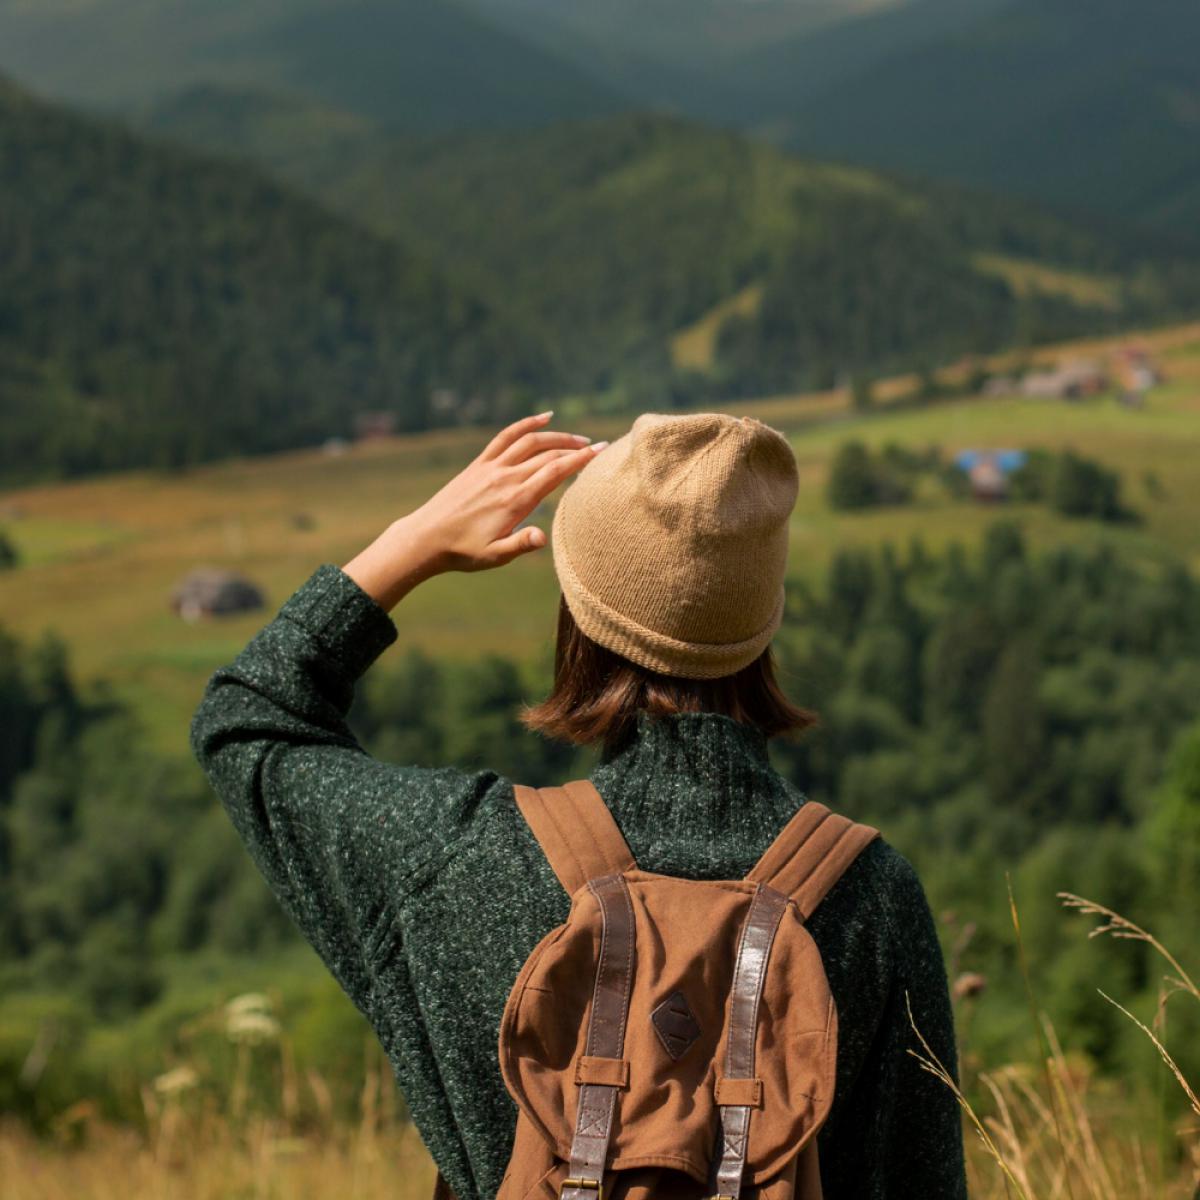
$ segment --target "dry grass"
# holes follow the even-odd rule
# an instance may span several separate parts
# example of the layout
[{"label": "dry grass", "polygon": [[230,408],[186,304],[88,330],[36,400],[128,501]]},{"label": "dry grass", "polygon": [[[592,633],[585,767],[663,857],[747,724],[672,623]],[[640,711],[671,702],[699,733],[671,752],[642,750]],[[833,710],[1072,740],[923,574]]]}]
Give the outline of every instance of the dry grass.
[{"label": "dry grass", "polygon": [[[387,1064],[379,1052],[369,1055],[355,1121],[336,1119],[328,1085],[312,1071],[301,1076],[294,1068],[286,1031],[280,1028],[268,997],[251,993],[208,1014],[243,1052],[233,1077],[219,1092],[203,1087],[203,1061],[178,1063],[143,1088],[144,1131],[104,1124],[87,1101],[61,1115],[49,1137],[38,1139],[19,1125],[0,1125],[0,1178],[4,1200],[311,1200],[345,1196],[350,1200],[428,1200],[435,1171],[414,1130],[406,1123]],[[1092,934],[1141,941],[1159,954],[1169,969],[1153,1028],[1134,1018],[1179,1084],[1191,1110],[1162,1141],[1122,1081],[1099,1076],[1087,1060],[1064,1050],[1029,986],[1045,1062],[1007,1065],[979,1073],[971,1090],[986,1100],[973,1104],[916,1029],[924,1051],[915,1055],[924,1067],[952,1089],[964,1113],[971,1195],[975,1200],[1191,1200],[1200,1193],[1200,1101],[1162,1041],[1167,1001],[1176,994],[1200,1003],[1200,989],[1178,960],[1149,933],[1103,905],[1063,892],[1064,905],[1101,920]],[[277,1061],[279,1095],[272,1098],[273,1117],[255,1111],[246,1085],[249,1065],[255,1054]],[[1020,924],[1014,903],[1011,911],[1019,946]]]},{"label": "dry grass", "polygon": [[[0,1125],[0,1193],[4,1200],[310,1200],[430,1197],[436,1170],[414,1129],[407,1121],[391,1072],[379,1046],[370,1044],[353,1121],[337,1116],[331,1087],[318,1072],[297,1070],[290,1040],[275,1017],[274,1001],[262,993],[242,995],[190,1022],[190,1026],[219,1028],[237,1049],[236,1069],[222,1085],[214,1087],[204,1051],[197,1045],[189,1061],[176,1059],[170,1069],[142,1085],[143,1129],[106,1123],[90,1101],[78,1102],[57,1118],[47,1137],[38,1138],[18,1124]],[[260,1077],[277,1081],[272,1095],[265,1096],[253,1085],[256,1068]]]},{"label": "dry grass", "polygon": [[969,1137],[971,1194],[977,1200],[1168,1200],[1193,1200],[1200,1192],[1200,1100],[1162,1040],[1168,1000],[1178,994],[1200,1003],[1200,989],[1175,957],[1153,935],[1111,909],[1071,893],[1059,893],[1064,906],[1101,920],[1091,934],[1144,942],[1167,964],[1171,973],[1164,978],[1153,1027],[1148,1026],[1101,990],[1100,994],[1141,1029],[1185,1095],[1190,1111],[1174,1128],[1180,1154],[1168,1156],[1166,1145],[1155,1145],[1146,1135],[1147,1124],[1135,1101],[1115,1081],[1098,1079],[1088,1062],[1065,1054],[1049,1018],[1037,1009],[1035,993],[1025,965],[1019,915],[1010,893],[1012,919],[1044,1060],[1039,1066],[1009,1066],[979,1074],[978,1083],[991,1102],[989,1112],[981,1115],[914,1025],[923,1053],[912,1052],[922,1066],[952,1090],[963,1111]]},{"label": "dry grass", "polygon": [[35,1139],[21,1129],[0,1129],[0,1179],[5,1200],[329,1200],[335,1198],[350,1200],[426,1200],[433,1193],[433,1166],[410,1126],[366,1137],[354,1130],[341,1135],[296,1136],[266,1124],[257,1124],[239,1132],[221,1122],[182,1125],[173,1136],[149,1140],[128,1129],[95,1126],[83,1147],[70,1149]]},{"label": "dry grass", "polygon": [[[429,1200],[434,1168],[413,1129],[395,1118],[364,1118],[357,1126],[329,1124],[298,1132],[282,1121],[251,1120],[239,1125],[224,1114],[194,1116],[177,1107],[151,1123],[149,1135],[92,1121],[85,1110],[68,1116],[58,1139],[38,1139],[17,1126],[0,1127],[0,1179],[5,1200],[326,1200]],[[1200,1174],[1200,1147],[1193,1122],[1179,1127],[1179,1138],[1192,1147],[1192,1163],[1170,1168],[1136,1131],[1141,1124],[1130,1097],[1053,1044],[1050,1077],[1056,1095],[1048,1097],[1038,1068],[1026,1065],[1005,1066],[980,1077],[991,1102],[986,1116],[968,1115],[968,1171],[974,1200],[1192,1200]],[[1063,1137],[1057,1136],[1053,1105],[1064,1108]]]}]

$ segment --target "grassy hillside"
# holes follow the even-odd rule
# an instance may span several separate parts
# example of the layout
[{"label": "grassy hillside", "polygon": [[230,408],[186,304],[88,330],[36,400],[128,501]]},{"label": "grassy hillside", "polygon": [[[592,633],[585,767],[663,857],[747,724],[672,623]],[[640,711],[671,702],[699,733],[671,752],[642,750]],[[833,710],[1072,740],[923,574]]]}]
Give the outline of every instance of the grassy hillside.
[{"label": "grassy hillside", "polygon": [[306,444],[349,430],[356,410],[391,409],[405,428],[424,427],[431,388],[448,385],[495,395],[501,387],[539,378],[539,355],[484,303],[396,239],[376,237],[248,169],[149,143],[115,126],[87,119],[0,83],[0,401],[0,477],[179,463]]},{"label": "grassy hillside", "polygon": [[36,4],[0,0],[0,68],[51,94],[90,103],[125,106],[190,83],[206,81],[279,88],[415,128],[528,124],[608,112],[621,105],[616,96],[577,68],[505,30],[454,0],[249,0],[233,5],[220,0],[41,0]]},{"label": "grassy hillside", "polygon": [[1200,9],[1188,0],[1150,0],[1134,7],[1119,0],[1016,0],[965,29],[889,57],[793,105],[791,141],[796,147],[879,165],[949,177],[1194,234],[1197,196],[1200,192],[1200,103],[1194,49],[1200,38]]},{"label": "grassy hillside", "polygon": [[[674,119],[636,115],[507,135],[413,139],[357,127],[338,135],[336,118],[300,110],[288,117],[279,98],[207,89],[184,94],[157,110],[153,128],[207,146],[249,155],[380,233],[422,243],[441,265],[544,334],[568,388],[615,391],[614,402],[669,403],[671,395],[743,395],[817,385],[846,371],[903,367],[979,349],[1111,329],[1200,305],[1200,270],[1188,256],[984,195],[926,186],[803,160],[745,138]],[[717,310],[736,317],[731,300],[749,288],[761,289],[761,304],[716,334],[710,380],[672,378],[673,336]],[[1099,301],[1084,292],[1020,287],[979,263],[981,253],[1031,260],[1047,270],[1117,278],[1116,294]]]},{"label": "grassy hillside", "polygon": [[[0,519],[26,565],[0,578],[0,625],[24,636],[55,628],[67,639],[83,677],[105,676],[134,701],[164,745],[183,754],[186,721],[208,672],[234,654],[268,614],[187,626],[167,609],[168,590],[191,567],[206,562],[243,569],[264,586],[271,611],[322,561],[344,562],[393,518],[420,503],[481,447],[482,432],[446,431],[356,446],[342,457],[303,452],[198,468],[170,479],[149,472],[15,491],[0,497]],[[881,412],[855,416],[844,393],[777,397],[730,409],[754,414],[791,434],[801,467],[801,494],[792,527],[792,565],[801,576],[816,579],[836,549],[922,534],[934,549],[956,538],[972,541],[996,511],[931,493],[909,508],[840,515],[827,509],[822,490],[834,452],[851,435],[877,446],[893,440],[917,449],[936,442],[948,452],[975,446],[1069,446],[1122,471],[1129,501],[1146,515],[1144,525],[1109,528],[1063,518],[1038,505],[1011,506],[1036,545],[1108,538],[1152,556],[1158,547],[1172,547],[1200,568],[1200,481],[1194,467],[1200,452],[1200,329],[1191,327],[1149,338],[1166,348],[1169,379],[1144,412],[1124,410],[1110,401],[1075,405],[1020,400],[967,398],[920,409],[889,411],[888,403],[909,385],[879,389]],[[419,645],[430,653],[467,660],[491,650],[526,659],[547,654],[556,589],[549,553],[527,557],[503,571],[438,578],[412,595],[398,613],[401,648]],[[591,416],[585,410],[564,414],[561,423],[600,438],[622,432],[628,420]],[[1143,479],[1152,471],[1162,487],[1150,495]],[[312,519],[297,529],[299,513]],[[1087,345],[1063,353],[1090,353]]]}]

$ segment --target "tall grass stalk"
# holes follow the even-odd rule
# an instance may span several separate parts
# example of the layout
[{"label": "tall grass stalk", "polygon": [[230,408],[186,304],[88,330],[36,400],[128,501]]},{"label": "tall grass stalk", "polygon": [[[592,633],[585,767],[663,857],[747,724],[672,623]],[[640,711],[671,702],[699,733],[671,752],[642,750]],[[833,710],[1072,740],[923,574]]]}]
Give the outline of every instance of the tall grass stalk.
[{"label": "tall grass stalk", "polygon": [[[1068,1200],[1077,1195],[1089,1200],[1192,1200],[1200,1194],[1200,1127],[1188,1125],[1177,1128],[1186,1160],[1172,1175],[1161,1161],[1155,1179],[1148,1170],[1134,1101],[1128,1095],[1116,1104],[1085,1058],[1073,1058],[1064,1051],[1049,1016],[1039,1012],[1026,961],[1017,908],[1010,884],[1009,894],[1020,963],[1043,1058],[1038,1068],[1015,1064],[980,1074],[979,1081],[991,1103],[992,1112],[981,1115],[933,1051],[908,1012],[922,1051],[909,1052],[953,1092],[976,1139],[976,1152],[968,1156],[973,1198],[985,1200]],[[1171,967],[1152,1028],[1099,988],[1100,994],[1144,1032],[1183,1091],[1194,1114],[1200,1117],[1200,1098],[1163,1041],[1166,1001],[1178,991],[1200,1000],[1200,989],[1175,957],[1150,933],[1108,908],[1070,893],[1059,893],[1066,906],[1104,920],[1091,936],[1105,933],[1149,944]]]}]

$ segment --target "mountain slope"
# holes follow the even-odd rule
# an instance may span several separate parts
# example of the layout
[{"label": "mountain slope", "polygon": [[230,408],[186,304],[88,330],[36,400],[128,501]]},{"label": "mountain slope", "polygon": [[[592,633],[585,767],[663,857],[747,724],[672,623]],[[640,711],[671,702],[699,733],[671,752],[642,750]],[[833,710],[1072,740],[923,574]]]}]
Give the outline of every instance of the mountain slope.
[{"label": "mountain slope", "polygon": [[614,111],[623,102],[576,67],[451,0],[207,0],[38,0],[38,4],[0,0],[0,66],[39,90],[77,101],[124,107],[191,83],[210,82],[288,90],[339,107],[418,129],[535,124]]},{"label": "mountain slope", "polygon": [[390,409],[408,429],[428,424],[431,388],[449,386],[495,393],[504,385],[545,378],[541,359],[529,340],[495,317],[489,307],[397,242],[370,235],[241,165],[208,161],[36,100],[12,86],[0,85],[0,419],[0,473],[73,472],[130,465],[187,463],[226,454],[302,445],[349,429],[355,410]]},{"label": "mountain slope", "polygon": [[[156,129],[253,156],[381,234],[421,243],[449,273],[466,280],[553,346],[560,375],[570,388],[628,387],[637,399],[660,403],[673,382],[670,349],[675,334],[750,288],[761,300],[757,312],[738,304],[725,309],[729,338],[718,337],[717,386],[734,393],[813,382],[832,371],[899,365],[1024,338],[1059,337],[1184,310],[1196,300],[1196,260],[995,197],[897,181],[873,173],[805,161],[744,138],[671,118],[628,116],[497,136],[395,137],[367,129],[306,144],[303,113],[290,125],[276,98],[206,92],[181,97],[158,113]],[[1066,271],[1103,280],[1094,289],[1017,288],[996,266],[996,258],[1040,265],[1042,281]]]},{"label": "mountain slope", "polygon": [[1200,7],[1191,0],[1148,0],[1133,6],[1122,0],[1017,0],[965,30],[876,64],[870,70],[836,83],[792,113],[790,143],[800,149],[953,178],[1187,232],[1195,230],[1200,210],[1200,83],[1194,50],[1200,43]]}]

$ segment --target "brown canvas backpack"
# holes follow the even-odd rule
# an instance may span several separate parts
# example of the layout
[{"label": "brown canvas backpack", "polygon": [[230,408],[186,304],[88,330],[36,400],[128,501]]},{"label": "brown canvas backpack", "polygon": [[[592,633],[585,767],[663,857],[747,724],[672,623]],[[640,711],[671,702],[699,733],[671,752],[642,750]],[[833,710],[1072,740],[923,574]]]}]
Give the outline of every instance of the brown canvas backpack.
[{"label": "brown canvas backpack", "polygon": [[516,802],[572,902],[568,919],[536,945],[514,984],[503,1015],[499,1045],[501,1071],[519,1112],[512,1155],[496,1200],[699,1200],[706,1197],[821,1200],[815,1136],[829,1113],[836,1079],[837,1015],[819,953],[804,923],[836,881],[878,833],[810,802],[803,805],[744,880],[699,882],[641,871],[607,807],[589,781],[553,788],[516,787]]}]

